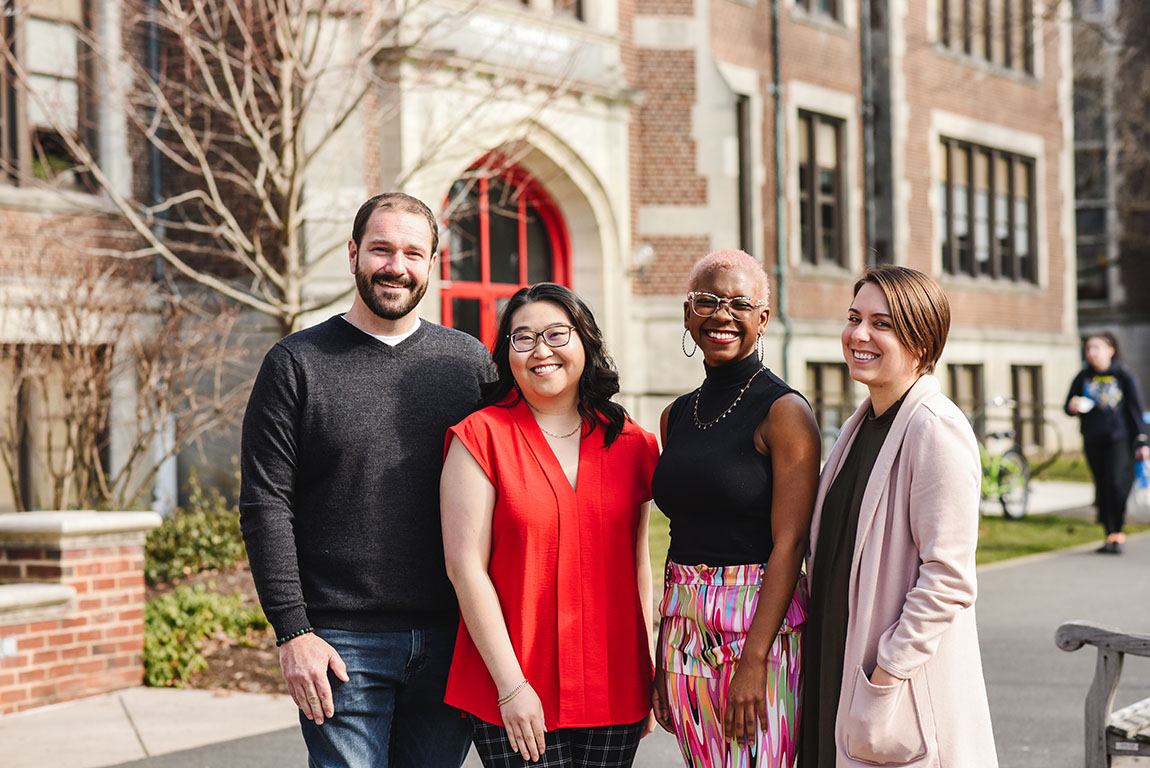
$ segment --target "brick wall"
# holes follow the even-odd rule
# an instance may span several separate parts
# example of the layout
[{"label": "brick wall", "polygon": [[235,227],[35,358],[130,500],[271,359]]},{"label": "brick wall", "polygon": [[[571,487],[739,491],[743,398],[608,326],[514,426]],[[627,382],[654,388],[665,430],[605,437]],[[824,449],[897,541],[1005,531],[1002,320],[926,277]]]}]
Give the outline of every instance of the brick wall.
[{"label": "brick wall", "polygon": [[[146,530],[160,521],[154,513],[41,513],[0,515],[0,714],[7,713],[141,684],[142,674],[144,580],[143,575],[143,547]],[[45,593],[45,583],[57,588]]]},{"label": "brick wall", "polygon": [[[76,254],[87,255],[99,251],[132,251],[139,245],[138,240],[111,217],[75,213],[67,208],[53,193],[4,187],[0,191],[0,231],[5,235],[0,240],[0,273],[7,278],[14,276],[56,275],[76,270]],[[150,261],[142,259],[135,262],[140,270],[150,269]],[[134,268],[126,262],[125,271]],[[27,207],[16,207],[17,200]]]}]

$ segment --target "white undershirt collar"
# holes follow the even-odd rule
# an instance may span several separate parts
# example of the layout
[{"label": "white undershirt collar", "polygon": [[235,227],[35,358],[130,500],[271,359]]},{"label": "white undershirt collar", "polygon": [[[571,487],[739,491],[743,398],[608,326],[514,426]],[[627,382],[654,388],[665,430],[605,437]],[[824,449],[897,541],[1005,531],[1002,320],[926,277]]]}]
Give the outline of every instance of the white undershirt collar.
[{"label": "white undershirt collar", "polygon": [[420,327],[421,319],[417,317],[413,326],[410,330],[399,335],[391,336],[370,333],[359,328],[352,323],[347,319],[346,315],[341,315],[342,318],[358,330],[388,345],[393,347],[399,344],[412,335]]}]

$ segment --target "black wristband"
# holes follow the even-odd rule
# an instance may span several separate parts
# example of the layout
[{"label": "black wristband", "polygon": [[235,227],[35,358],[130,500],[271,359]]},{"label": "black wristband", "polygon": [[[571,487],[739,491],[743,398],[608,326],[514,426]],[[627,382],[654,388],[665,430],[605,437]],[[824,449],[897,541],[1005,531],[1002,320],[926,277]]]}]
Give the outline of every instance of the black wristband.
[{"label": "black wristband", "polygon": [[288,641],[305,634],[312,633],[315,631],[313,627],[306,627],[281,637],[277,638],[276,643],[277,647],[281,646]]}]

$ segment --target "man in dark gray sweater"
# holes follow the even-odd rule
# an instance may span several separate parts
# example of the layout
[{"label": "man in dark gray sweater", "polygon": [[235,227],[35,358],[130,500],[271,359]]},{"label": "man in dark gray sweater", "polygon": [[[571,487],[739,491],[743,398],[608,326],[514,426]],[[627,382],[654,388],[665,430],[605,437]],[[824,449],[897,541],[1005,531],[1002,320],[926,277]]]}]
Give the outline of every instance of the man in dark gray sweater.
[{"label": "man in dark gray sweater", "polygon": [[284,680],[297,706],[312,766],[356,765],[368,767],[459,768],[471,740],[468,722],[442,700],[458,622],[456,599],[445,572],[439,516],[439,480],[445,431],[473,411],[482,382],[494,376],[488,351],[471,336],[421,320],[415,312],[436,263],[439,230],[434,215],[421,201],[400,193],[388,193],[368,200],[358,211],[347,250],[357,289],[350,312],[281,340],[266,354],[243,420],[241,510],[243,533],[261,602],[276,634]]}]

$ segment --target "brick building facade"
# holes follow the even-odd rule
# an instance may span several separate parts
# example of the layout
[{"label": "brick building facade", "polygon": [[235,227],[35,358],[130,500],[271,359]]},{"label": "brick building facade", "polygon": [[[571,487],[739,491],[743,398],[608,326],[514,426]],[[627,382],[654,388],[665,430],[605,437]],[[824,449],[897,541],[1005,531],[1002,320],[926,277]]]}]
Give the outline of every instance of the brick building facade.
[{"label": "brick building facade", "polygon": [[[1012,421],[1027,444],[1055,448],[1069,425],[1057,414],[1065,383],[1076,367],[1070,105],[1070,26],[1049,4],[1020,0],[996,1],[983,16],[983,4],[865,0],[782,0],[776,3],[719,0],[690,4],[638,3],[632,21],[636,82],[646,96],[670,91],[675,98],[634,107],[632,162],[645,172],[632,178],[634,240],[655,246],[655,265],[634,286],[638,323],[644,324],[644,365],[626,380],[649,424],[670,393],[693,387],[700,372],[678,352],[681,304],[689,264],[706,250],[741,246],[762,260],[776,282],[767,362],[809,397],[828,436],[863,394],[847,377],[838,338],[854,280],[867,264],[893,262],[922,270],[941,282],[951,300],[955,320],[938,373],[945,387],[978,422]],[[777,50],[771,51],[771,14],[778,16]],[[996,396],[1014,401],[1014,407],[985,405]],[[695,86],[681,81],[690,60]]]},{"label": "brick building facade", "polygon": [[[345,240],[355,208],[372,193],[399,185],[443,211],[445,231],[440,271],[419,312],[489,340],[502,302],[523,284],[549,279],[567,283],[591,303],[621,371],[624,403],[650,429],[670,398],[697,385],[702,371],[679,351],[686,277],[694,260],[714,249],[740,246],[764,262],[774,281],[766,361],[809,397],[828,438],[863,393],[847,378],[838,340],[854,280],[868,263],[891,262],[922,269],[942,283],[953,303],[955,321],[939,373],[945,389],[983,425],[985,403],[998,395],[1014,400],[989,416],[1016,424],[1027,444],[1050,443],[1070,422],[1052,414],[1078,361],[1075,295],[1071,35],[1058,3],[1030,0],[967,3],[945,0],[490,0],[476,5],[458,0],[419,4],[409,23],[418,30],[401,59],[389,59],[386,83],[323,149],[307,180],[304,242]],[[0,222],[31,232],[51,231],[71,200],[99,208],[101,192],[35,189],[0,179]],[[114,109],[90,114],[91,140],[121,185],[139,184],[148,168]],[[52,145],[31,109],[5,121],[5,162],[30,163],[27,137]],[[308,277],[315,294],[349,287],[346,259],[337,247]],[[117,39],[117,13],[127,0],[60,0],[53,9],[87,8],[108,39]],[[50,59],[36,65],[59,86],[82,66]],[[60,36],[64,19],[43,19],[24,30]],[[18,290],[4,290],[5,317],[19,315]],[[31,247],[47,262],[50,237],[34,235]],[[218,462],[226,467],[237,444],[222,440]],[[6,78],[7,105],[22,97]],[[344,308],[337,305],[309,317],[314,322]],[[16,258],[6,238],[0,256]],[[96,92],[118,86],[95,79]]]}]

